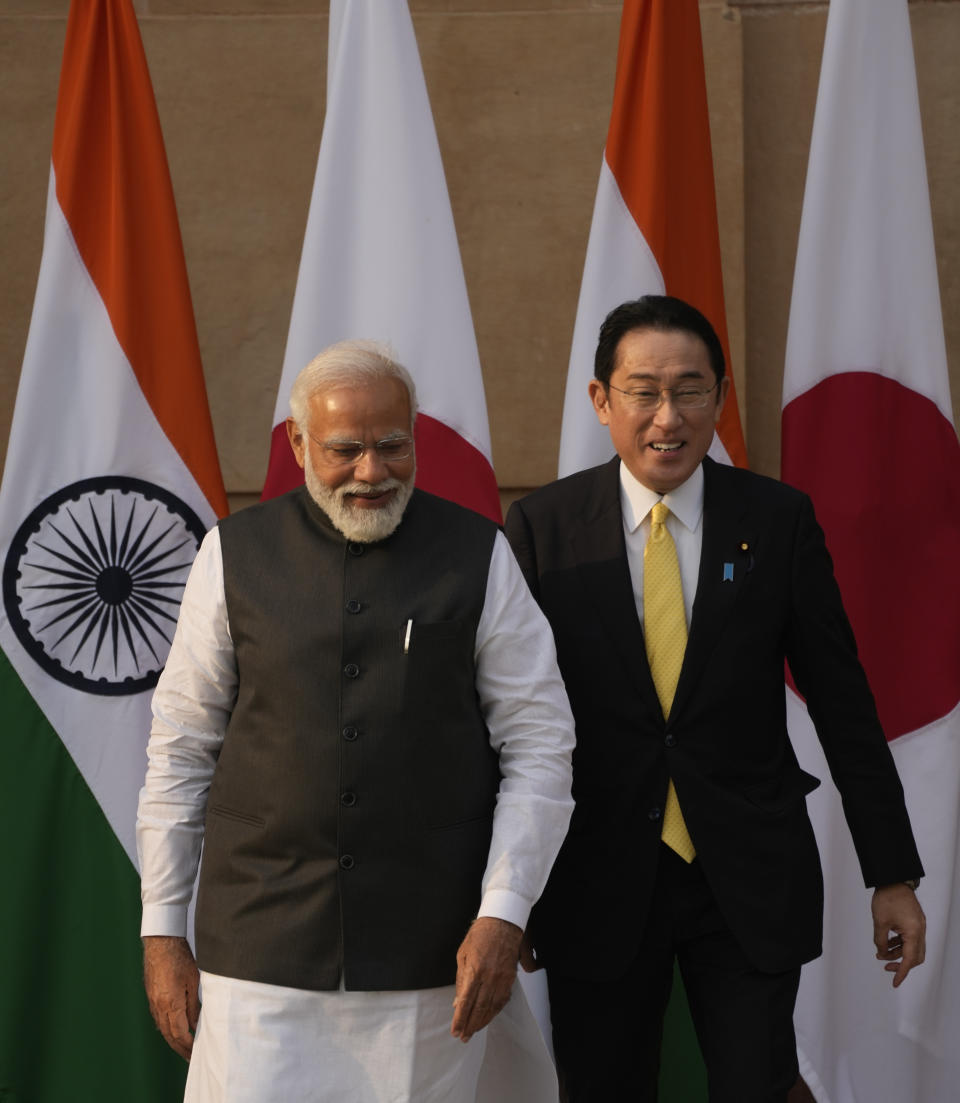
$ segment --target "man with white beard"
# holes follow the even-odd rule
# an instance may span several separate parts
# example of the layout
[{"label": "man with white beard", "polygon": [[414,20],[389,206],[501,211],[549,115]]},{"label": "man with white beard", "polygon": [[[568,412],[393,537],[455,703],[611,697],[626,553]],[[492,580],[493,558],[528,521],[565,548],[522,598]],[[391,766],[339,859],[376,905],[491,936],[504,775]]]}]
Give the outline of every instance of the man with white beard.
[{"label": "man with white beard", "polygon": [[[463,1103],[477,1099],[488,1024],[511,1001],[522,932],[565,833],[572,807],[569,772],[574,730],[548,629],[497,526],[472,512],[414,489],[415,390],[408,372],[370,342],[342,342],[319,354],[292,387],[288,437],[307,486],[227,518],[206,536],[186,586],[175,639],[154,699],[154,718],[138,818],[146,988],[154,1018],[169,1044],[190,1061],[187,1100]],[[527,1103],[557,1098],[553,1071],[547,1063],[508,1077]],[[196,906],[196,961],[184,936],[202,840],[203,856]]]}]

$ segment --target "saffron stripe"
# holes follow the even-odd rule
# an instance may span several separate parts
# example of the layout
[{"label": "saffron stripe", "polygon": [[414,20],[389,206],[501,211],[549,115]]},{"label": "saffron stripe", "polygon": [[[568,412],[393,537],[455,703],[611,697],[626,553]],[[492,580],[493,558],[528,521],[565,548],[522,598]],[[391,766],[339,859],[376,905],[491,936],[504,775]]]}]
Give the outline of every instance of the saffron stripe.
[{"label": "saffron stripe", "polygon": [[218,463],[175,204],[152,87],[133,8],[125,3],[73,3],[68,20],[53,142],[53,159],[58,199],[85,266],[105,303],[116,337],[160,425],[219,516],[228,510]]}]

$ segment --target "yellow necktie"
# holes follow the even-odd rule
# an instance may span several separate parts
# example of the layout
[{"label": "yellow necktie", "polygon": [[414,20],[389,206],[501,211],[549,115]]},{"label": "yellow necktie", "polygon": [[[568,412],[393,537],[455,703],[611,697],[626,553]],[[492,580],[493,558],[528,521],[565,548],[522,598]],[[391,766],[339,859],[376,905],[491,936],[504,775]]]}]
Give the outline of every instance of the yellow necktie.
[{"label": "yellow necktie", "polygon": [[[675,545],[665,523],[670,510],[660,501],[653,506],[651,514],[651,529],[644,553],[644,632],[647,655],[655,687],[665,719],[669,715],[676,689],[687,641],[687,632],[681,580]],[[693,861],[696,852],[683,819],[672,778],[669,782],[661,836],[663,841],[688,863]]]}]

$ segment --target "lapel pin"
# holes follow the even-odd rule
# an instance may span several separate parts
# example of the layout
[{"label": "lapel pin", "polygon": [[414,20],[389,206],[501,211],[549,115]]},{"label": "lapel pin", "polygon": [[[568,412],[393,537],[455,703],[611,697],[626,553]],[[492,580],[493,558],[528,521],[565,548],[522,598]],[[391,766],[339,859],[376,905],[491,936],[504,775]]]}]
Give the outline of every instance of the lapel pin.
[{"label": "lapel pin", "polygon": [[740,550],[745,552],[749,550],[749,545],[746,541],[740,542]]},{"label": "lapel pin", "polygon": [[723,567],[723,582],[732,582],[734,578],[734,564],[731,562],[724,562]]}]

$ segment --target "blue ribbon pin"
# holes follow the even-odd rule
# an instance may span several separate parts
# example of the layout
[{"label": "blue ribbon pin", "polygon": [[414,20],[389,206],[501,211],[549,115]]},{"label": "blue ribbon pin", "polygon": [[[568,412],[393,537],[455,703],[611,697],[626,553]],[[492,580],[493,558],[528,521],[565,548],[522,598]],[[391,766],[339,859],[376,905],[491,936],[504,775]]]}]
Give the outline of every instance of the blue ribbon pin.
[{"label": "blue ribbon pin", "polygon": [[723,582],[732,582],[734,579],[734,564],[731,562],[725,562],[723,565]]}]

